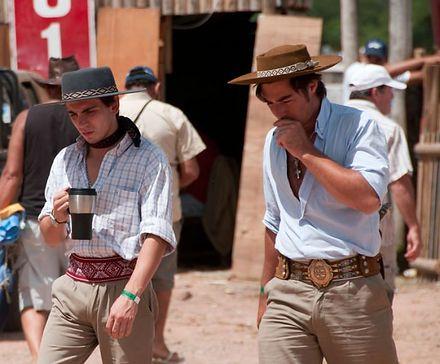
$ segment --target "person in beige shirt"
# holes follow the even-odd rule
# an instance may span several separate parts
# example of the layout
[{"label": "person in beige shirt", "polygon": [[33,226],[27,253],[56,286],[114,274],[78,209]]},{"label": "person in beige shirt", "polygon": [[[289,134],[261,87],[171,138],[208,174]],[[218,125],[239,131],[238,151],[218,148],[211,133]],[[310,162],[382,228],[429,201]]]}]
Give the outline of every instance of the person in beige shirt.
[{"label": "person in beige shirt", "polygon": [[[125,95],[120,102],[120,114],[134,120],[143,137],[149,139],[164,150],[169,160],[173,174],[173,228],[178,242],[181,229],[181,203],[178,191],[196,180],[199,174],[199,167],[195,157],[205,149],[205,145],[195,129],[182,111],[174,106],[157,100],[160,84],[151,69],[147,67],[140,66],[132,68],[127,75],[125,86],[128,90],[139,88],[146,88],[145,92]],[[153,362],[160,363],[173,363],[182,361],[178,354],[169,350],[165,342],[164,331],[177,265],[177,253],[175,252],[163,259],[153,279],[153,286],[158,298],[159,308],[159,315],[156,325],[156,334],[153,349]]]},{"label": "person in beige shirt", "polygon": [[[391,104],[393,97],[393,89],[406,89],[406,84],[393,79],[386,69],[379,65],[368,64],[353,74],[350,87],[351,91],[350,98],[346,105],[363,111],[367,111],[378,124],[384,133],[387,140],[390,177],[389,191],[385,202],[390,203],[393,199],[408,228],[407,241],[407,247],[405,258],[411,261],[419,257],[423,244],[421,238],[420,225],[416,215],[416,204],[414,188],[412,182],[412,175],[413,169],[409,153],[408,146],[404,131],[397,123],[387,116],[391,111]],[[381,249],[385,272],[385,279],[391,289],[389,293],[391,301],[394,297],[395,285],[395,279],[397,272],[396,249],[396,240],[394,222],[392,210],[381,219],[380,229],[382,234]]]}]

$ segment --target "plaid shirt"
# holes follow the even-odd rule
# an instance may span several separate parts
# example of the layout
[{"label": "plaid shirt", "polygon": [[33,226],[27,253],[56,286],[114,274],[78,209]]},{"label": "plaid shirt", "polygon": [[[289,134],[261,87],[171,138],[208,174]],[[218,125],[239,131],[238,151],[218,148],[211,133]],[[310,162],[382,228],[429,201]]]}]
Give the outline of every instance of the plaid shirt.
[{"label": "plaid shirt", "polygon": [[[139,149],[134,146],[130,138],[127,134],[116,147],[107,152],[101,164],[98,177],[93,186],[97,192],[97,198],[93,223],[93,240],[74,240],[68,239],[66,243],[68,255],[74,253],[86,257],[108,257],[116,254],[128,260],[132,260],[139,254],[146,233],[158,236],[169,243],[168,253],[175,249],[176,241],[172,228],[171,174],[169,164],[166,157],[160,149],[142,137]],[[52,165],[45,192],[46,202],[39,216],[40,220],[49,214],[53,207],[53,197],[55,193],[65,187],[80,188],[89,188],[85,161],[87,148],[84,140],[80,136],[76,143],[65,148],[57,155]]]}]

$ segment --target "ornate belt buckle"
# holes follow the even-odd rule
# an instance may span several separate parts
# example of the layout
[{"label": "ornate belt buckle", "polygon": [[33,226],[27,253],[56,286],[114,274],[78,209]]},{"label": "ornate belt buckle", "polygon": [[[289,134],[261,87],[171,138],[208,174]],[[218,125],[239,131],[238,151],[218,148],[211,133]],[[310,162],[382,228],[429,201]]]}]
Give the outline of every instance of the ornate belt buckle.
[{"label": "ornate belt buckle", "polygon": [[315,259],[310,262],[308,269],[308,277],[313,283],[317,288],[322,288],[327,287],[333,278],[333,274],[332,269],[329,264],[327,264],[324,260],[320,259]]}]

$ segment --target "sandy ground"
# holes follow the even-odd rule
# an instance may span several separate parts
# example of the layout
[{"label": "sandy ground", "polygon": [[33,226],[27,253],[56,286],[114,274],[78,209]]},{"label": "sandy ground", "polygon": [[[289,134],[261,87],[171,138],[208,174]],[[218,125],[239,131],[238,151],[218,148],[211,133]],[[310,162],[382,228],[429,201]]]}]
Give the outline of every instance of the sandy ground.
[{"label": "sandy ground", "polygon": [[[258,289],[258,282],[237,280],[227,271],[217,271],[205,272],[193,271],[178,274],[167,332],[169,346],[183,355],[186,359],[185,363],[190,364],[222,363],[237,364],[257,363],[255,317]],[[433,364],[440,363],[440,283],[422,282],[415,280],[406,280],[400,279],[394,305],[395,329],[395,339],[401,364]],[[21,333],[0,334],[0,363],[26,364],[31,362],[25,342]],[[87,363],[101,363],[98,352],[95,352]]]}]

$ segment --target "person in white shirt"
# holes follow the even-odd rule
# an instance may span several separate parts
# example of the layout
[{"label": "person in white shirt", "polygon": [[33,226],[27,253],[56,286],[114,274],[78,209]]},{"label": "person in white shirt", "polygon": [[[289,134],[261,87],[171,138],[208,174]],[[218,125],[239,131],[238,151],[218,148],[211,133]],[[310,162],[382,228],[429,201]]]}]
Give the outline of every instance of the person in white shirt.
[{"label": "person in white shirt", "polygon": [[440,55],[437,54],[414,58],[407,59],[400,62],[388,63],[388,47],[381,39],[369,39],[360,52],[360,60],[351,64],[344,72],[343,87],[343,97],[344,102],[348,102],[350,94],[349,85],[353,75],[359,73],[365,64],[372,64],[384,66],[389,73],[391,77],[405,84],[420,84],[423,80],[423,72],[422,68],[427,64],[431,63],[440,62]]},{"label": "person in white shirt", "polygon": [[[390,173],[390,179],[388,199],[392,198],[401,213],[408,228],[407,241],[407,249],[405,257],[409,260],[414,260],[420,253],[422,245],[419,223],[416,216],[416,208],[414,188],[412,182],[412,175],[413,169],[410,158],[405,133],[399,125],[387,116],[391,110],[391,103],[393,96],[393,89],[406,89],[406,84],[392,79],[390,75],[383,66],[369,64],[353,73],[350,87],[351,91],[350,98],[346,105],[368,112],[378,123],[385,134],[388,146],[388,153]],[[395,286],[394,282],[397,269],[396,258],[396,240],[392,212],[385,215],[381,222],[382,243],[381,252],[383,258],[385,271],[385,279],[394,292]]]}]

